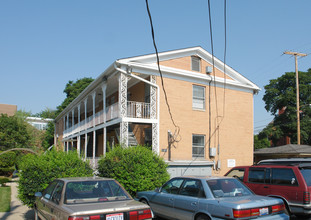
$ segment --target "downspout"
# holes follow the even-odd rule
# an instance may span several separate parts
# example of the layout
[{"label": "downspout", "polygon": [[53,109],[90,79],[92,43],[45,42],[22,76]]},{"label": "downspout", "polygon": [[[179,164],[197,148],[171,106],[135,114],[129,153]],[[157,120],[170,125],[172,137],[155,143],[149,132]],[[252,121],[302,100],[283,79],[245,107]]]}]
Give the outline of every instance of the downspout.
[{"label": "downspout", "polygon": [[[157,91],[157,117],[158,125],[159,127],[159,122],[160,98],[160,92],[159,87],[158,85],[153,83],[138,76],[130,73],[130,71],[126,71],[118,67],[117,64],[122,65],[126,65],[124,66],[130,67],[130,65],[128,64],[121,63],[117,61],[115,61],[114,66],[114,68],[118,71],[123,73],[131,77],[135,78],[152,86],[156,87]],[[158,133],[158,138],[157,142],[159,145],[159,130]],[[157,152],[159,155],[159,146],[157,146]]]}]

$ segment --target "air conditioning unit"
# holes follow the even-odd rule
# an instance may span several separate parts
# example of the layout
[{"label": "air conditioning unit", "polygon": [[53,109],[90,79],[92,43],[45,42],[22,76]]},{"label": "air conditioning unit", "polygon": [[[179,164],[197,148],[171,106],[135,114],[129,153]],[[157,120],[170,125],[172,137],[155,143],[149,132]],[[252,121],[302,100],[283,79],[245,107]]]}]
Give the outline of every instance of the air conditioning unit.
[{"label": "air conditioning unit", "polygon": [[211,74],[212,72],[212,67],[210,66],[206,66],[206,74]]},{"label": "air conditioning unit", "polygon": [[211,157],[215,157],[216,155],[216,148],[209,148],[209,156]]}]

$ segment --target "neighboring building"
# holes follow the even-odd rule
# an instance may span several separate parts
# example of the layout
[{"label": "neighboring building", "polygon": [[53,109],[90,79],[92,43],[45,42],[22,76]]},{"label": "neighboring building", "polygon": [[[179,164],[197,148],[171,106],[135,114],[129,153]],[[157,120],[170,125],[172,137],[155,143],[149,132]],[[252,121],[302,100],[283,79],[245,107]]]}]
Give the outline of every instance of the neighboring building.
[{"label": "neighboring building", "polygon": [[287,144],[287,145],[265,148],[255,150],[254,155],[254,163],[256,163],[260,161],[261,160],[270,159],[291,158],[311,158],[311,146],[307,145],[306,145]]},{"label": "neighboring building", "polygon": [[6,115],[11,116],[15,115],[16,111],[17,113],[17,105],[1,104],[0,105],[0,115],[3,114],[8,114]]},{"label": "neighboring building", "polygon": [[39,130],[46,130],[49,122],[55,121],[52,119],[47,118],[31,117],[27,117],[26,120],[27,122]]},{"label": "neighboring building", "polygon": [[[168,109],[155,54],[134,57],[116,60],[71,103],[59,115],[55,121],[55,142],[61,141],[65,151],[76,149],[81,156],[89,158],[95,168],[97,158],[109,151],[114,144],[120,143],[125,146],[141,144],[149,144],[155,152],[165,159],[169,164],[169,171],[172,176],[195,174],[200,175],[222,175],[231,167],[235,165],[248,165],[253,164],[253,95],[260,91],[256,85],[231,68],[215,58],[215,78],[212,69],[212,55],[200,47],[189,48],[159,53],[160,65],[169,108],[175,124],[178,128],[174,126]],[[223,73],[224,65],[226,74]]]}]

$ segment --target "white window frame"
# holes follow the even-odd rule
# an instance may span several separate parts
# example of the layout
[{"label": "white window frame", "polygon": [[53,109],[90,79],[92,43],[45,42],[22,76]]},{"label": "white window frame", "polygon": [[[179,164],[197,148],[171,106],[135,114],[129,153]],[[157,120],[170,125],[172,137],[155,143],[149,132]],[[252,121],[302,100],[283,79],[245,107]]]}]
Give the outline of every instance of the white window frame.
[{"label": "white window frame", "polygon": [[[192,157],[195,158],[205,158],[205,135],[193,134],[192,135]],[[193,138],[196,136],[199,137],[203,137],[203,141],[202,145],[193,142]],[[195,153],[194,154],[194,149],[201,149],[201,150],[199,154]]]},{"label": "white window frame", "polygon": [[[193,90],[192,99],[192,108],[196,110],[205,110],[206,105],[205,98],[205,87],[203,86],[193,85],[193,87],[192,92]],[[203,97],[195,96],[195,91],[194,93],[195,88],[203,89]]]}]

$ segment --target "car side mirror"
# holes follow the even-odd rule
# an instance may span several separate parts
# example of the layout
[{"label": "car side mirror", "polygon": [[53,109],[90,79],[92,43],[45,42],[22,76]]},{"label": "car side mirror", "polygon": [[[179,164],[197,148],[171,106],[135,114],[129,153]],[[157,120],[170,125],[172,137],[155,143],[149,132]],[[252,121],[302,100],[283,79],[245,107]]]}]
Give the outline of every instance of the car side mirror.
[{"label": "car side mirror", "polygon": [[36,192],[35,195],[35,197],[42,197],[42,193],[40,192]]}]

